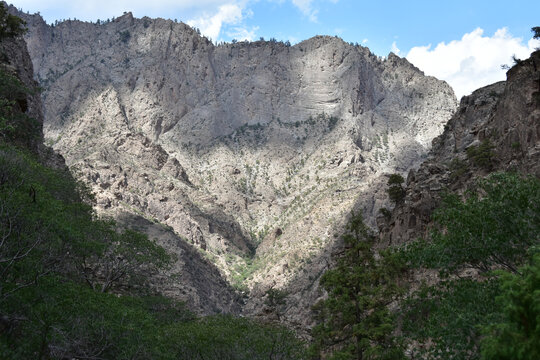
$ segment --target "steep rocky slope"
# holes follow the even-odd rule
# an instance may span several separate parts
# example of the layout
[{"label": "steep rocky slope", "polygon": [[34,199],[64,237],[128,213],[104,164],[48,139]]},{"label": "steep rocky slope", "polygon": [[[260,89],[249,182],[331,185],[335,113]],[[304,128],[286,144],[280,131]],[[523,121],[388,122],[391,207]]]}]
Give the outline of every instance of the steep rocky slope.
[{"label": "steep rocky slope", "polygon": [[408,173],[405,201],[394,209],[391,219],[387,220],[381,217],[378,220],[381,231],[381,240],[388,244],[400,244],[428,234],[431,214],[440,202],[441,195],[445,190],[464,192],[475,178],[493,171],[515,171],[540,177],[540,51],[535,51],[528,60],[521,61],[507,72],[507,82],[501,82],[482,88],[463,98],[457,112],[447,124],[443,133],[433,141],[433,146],[426,161],[416,170]]},{"label": "steep rocky slope", "polygon": [[262,296],[269,287],[284,287],[294,277],[301,278],[298,287],[311,288],[318,275],[301,271],[314,262],[324,267],[325,250],[332,247],[345,215],[354,207],[361,207],[372,221],[379,207],[386,202],[382,186],[385,172],[405,171],[419,163],[456,107],[456,99],[448,84],[426,76],[407,61],[391,54],[385,60],[374,55],[366,48],[348,44],[337,38],[319,36],[290,47],[278,42],[246,42],[216,46],[187,25],[161,19],[135,19],[129,13],[102,25],[69,20],[50,27],[38,16],[24,15],[30,30],[26,38],[43,94],[46,119],[44,126],[46,141],[65,157],[69,167],[97,193],[98,211],[115,216],[128,212],[171,227],[175,233],[201,250],[235,284]]},{"label": "steep rocky slope", "polygon": [[[27,51],[25,41],[20,37],[8,38],[3,39],[0,43],[0,64],[2,71],[18,79],[27,89],[36,89],[38,84],[33,77],[33,68],[32,61]],[[42,101],[38,91],[32,91],[16,101],[14,105],[14,111],[23,113],[36,120],[38,125],[35,130],[40,134],[34,137],[33,134],[28,134],[27,140],[30,143],[24,144],[37,152],[43,139],[41,129],[44,121]],[[3,82],[2,87],[7,86]],[[15,97],[16,94],[9,94]]]}]

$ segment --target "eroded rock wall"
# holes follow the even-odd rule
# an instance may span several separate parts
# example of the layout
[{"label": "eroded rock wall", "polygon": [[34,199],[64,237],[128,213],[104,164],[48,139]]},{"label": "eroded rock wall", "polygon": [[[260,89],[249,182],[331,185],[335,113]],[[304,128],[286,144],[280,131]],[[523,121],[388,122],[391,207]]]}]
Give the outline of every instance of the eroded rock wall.
[{"label": "eroded rock wall", "polygon": [[44,90],[46,141],[65,157],[69,168],[96,191],[99,212],[116,216],[128,212],[171,227],[177,235],[200,250],[217,265],[230,282],[261,297],[269,287],[285,288],[294,277],[304,279],[294,286],[308,288],[316,284],[316,276],[305,271],[315,262],[324,265],[325,252],[333,245],[349,211],[359,207],[373,225],[377,210],[387,202],[382,185],[388,172],[404,172],[421,161],[429,149],[433,137],[440,133],[457,106],[452,89],[444,82],[426,76],[407,61],[391,53],[387,58],[376,57],[366,47],[354,46],[334,37],[318,36],[290,47],[276,41],[214,45],[185,24],[159,19],[136,19],[130,13],[101,25],[68,20],[50,27],[38,16],[25,16],[30,28],[27,38],[37,77]]}]

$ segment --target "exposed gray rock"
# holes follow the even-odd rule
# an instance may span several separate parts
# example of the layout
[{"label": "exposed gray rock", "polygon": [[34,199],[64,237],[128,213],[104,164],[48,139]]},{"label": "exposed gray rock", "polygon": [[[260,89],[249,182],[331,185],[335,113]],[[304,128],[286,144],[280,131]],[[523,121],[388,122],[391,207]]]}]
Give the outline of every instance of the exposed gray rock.
[{"label": "exposed gray rock", "polygon": [[[318,36],[290,47],[276,41],[214,45],[185,24],[159,19],[135,19],[130,13],[102,25],[69,20],[50,27],[38,16],[25,16],[30,28],[27,38],[37,77],[42,87],[46,113],[44,128],[47,141],[64,156],[70,168],[96,192],[99,211],[109,214],[134,213],[170,226],[177,234],[206,253],[232,283],[251,290],[259,299],[270,287],[283,288],[295,277],[293,288],[297,297],[316,283],[319,271],[312,275],[299,271],[315,261],[314,268],[323,268],[327,250],[332,248],[343,221],[353,207],[362,208],[371,224],[378,209],[387,201],[380,190],[386,173],[405,171],[418,164],[457,106],[455,96],[448,84],[425,75],[405,60],[391,53],[385,60],[374,55],[367,48],[350,45],[335,37]],[[308,323],[304,312],[297,312],[298,322]],[[258,306],[247,304],[247,312],[257,312]]]},{"label": "exposed gray rock", "polygon": [[168,251],[176,256],[170,268],[152,278],[152,286],[165,295],[185,301],[190,308],[203,314],[213,314],[223,312],[236,314],[240,312],[243,301],[233,288],[223,279],[218,269],[194,247],[189,245],[185,240],[178,237],[171,228],[158,223],[154,223],[140,216],[127,213],[120,213],[117,218],[120,225],[145,233]]}]

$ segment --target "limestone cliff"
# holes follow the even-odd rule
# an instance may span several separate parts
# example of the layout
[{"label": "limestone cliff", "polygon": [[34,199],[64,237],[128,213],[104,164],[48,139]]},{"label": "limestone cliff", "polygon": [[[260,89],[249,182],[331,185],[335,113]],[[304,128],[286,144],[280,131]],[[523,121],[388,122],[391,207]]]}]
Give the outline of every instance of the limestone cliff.
[{"label": "limestone cliff", "polygon": [[24,15],[30,30],[26,37],[38,79],[44,91],[46,141],[65,157],[69,168],[96,191],[99,211],[116,216],[129,212],[172,228],[176,234],[202,251],[233,284],[261,298],[269,287],[286,288],[293,277],[297,288],[308,289],[315,285],[319,273],[309,273],[310,266],[324,268],[326,251],[332,248],[343,221],[352,208],[361,208],[372,222],[378,209],[386,202],[382,185],[386,172],[404,172],[420,162],[430,148],[431,139],[438,134],[457,106],[455,96],[448,84],[427,76],[405,60],[391,53],[386,59],[375,56],[365,47],[350,45],[335,37],[318,36],[291,47],[279,42],[243,42],[216,46],[187,25],[161,19],[136,19],[130,13],[101,25],[69,20],[50,26],[38,15]]}]

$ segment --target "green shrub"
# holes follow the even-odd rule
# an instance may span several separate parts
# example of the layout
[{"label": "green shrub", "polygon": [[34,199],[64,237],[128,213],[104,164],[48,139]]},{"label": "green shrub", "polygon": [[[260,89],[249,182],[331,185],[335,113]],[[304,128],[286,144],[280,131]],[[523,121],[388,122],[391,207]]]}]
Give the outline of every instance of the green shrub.
[{"label": "green shrub", "polygon": [[126,30],[119,33],[120,39],[121,42],[126,43],[130,40],[131,36],[131,33],[127,30]]},{"label": "green shrub", "polygon": [[495,164],[495,155],[493,151],[494,147],[489,139],[485,138],[480,145],[476,146],[471,146],[466,149],[467,156],[470,161],[477,166],[483,168],[487,170],[491,170]]},{"label": "green shrub", "polygon": [[487,281],[480,282],[470,279],[447,280],[434,286],[423,286],[416,292],[403,304],[402,309],[404,315],[402,320],[403,328],[403,334],[406,338],[413,339],[418,343],[412,350],[412,357],[432,359],[436,358],[461,360],[478,358],[481,333],[480,327],[491,323],[497,316],[498,310],[494,300],[499,291],[498,282],[492,278]]},{"label": "green shrub", "polygon": [[384,216],[384,217],[387,221],[391,219],[391,216],[392,214],[390,210],[384,207],[383,207],[379,209],[379,213]]},{"label": "green shrub", "polygon": [[516,265],[522,262],[529,247],[537,244],[540,239],[540,181],[533,177],[523,178],[517,174],[495,173],[484,179],[478,180],[476,188],[470,191],[463,201],[457,194],[449,194],[444,197],[441,207],[434,213],[433,218],[437,226],[432,235],[432,241],[420,241],[410,245],[408,255],[413,264],[428,267],[434,267],[450,272],[466,267],[473,267],[485,272],[489,271],[494,266],[502,267],[514,272],[516,271]]}]

